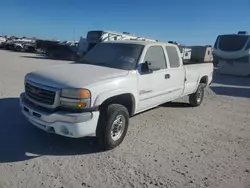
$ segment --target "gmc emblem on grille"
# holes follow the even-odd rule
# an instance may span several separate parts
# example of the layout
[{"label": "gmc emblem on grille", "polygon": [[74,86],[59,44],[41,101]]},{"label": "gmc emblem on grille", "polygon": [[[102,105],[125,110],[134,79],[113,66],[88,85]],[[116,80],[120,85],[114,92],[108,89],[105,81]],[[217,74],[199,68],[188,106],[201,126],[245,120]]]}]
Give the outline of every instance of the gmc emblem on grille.
[{"label": "gmc emblem on grille", "polygon": [[34,88],[33,88],[29,91],[34,94],[39,94],[41,91]]}]

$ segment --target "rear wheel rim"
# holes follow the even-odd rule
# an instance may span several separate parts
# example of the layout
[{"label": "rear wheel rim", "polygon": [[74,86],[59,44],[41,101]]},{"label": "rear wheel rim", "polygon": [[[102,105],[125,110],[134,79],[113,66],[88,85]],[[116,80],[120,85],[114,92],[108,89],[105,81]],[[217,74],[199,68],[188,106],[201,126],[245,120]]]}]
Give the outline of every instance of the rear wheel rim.
[{"label": "rear wheel rim", "polygon": [[117,141],[118,140],[122,137],[125,127],[125,121],[126,121],[124,116],[122,115],[118,115],[114,121],[113,122],[111,128],[111,137],[113,141]]},{"label": "rear wheel rim", "polygon": [[197,97],[197,102],[200,103],[202,99],[203,94],[202,89],[203,88],[199,88],[196,95]]}]

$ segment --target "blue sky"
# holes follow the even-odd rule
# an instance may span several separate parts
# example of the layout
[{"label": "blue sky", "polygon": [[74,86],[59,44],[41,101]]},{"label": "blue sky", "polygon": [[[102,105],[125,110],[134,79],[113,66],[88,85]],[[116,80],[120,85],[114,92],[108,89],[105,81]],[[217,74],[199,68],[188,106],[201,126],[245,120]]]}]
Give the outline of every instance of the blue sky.
[{"label": "blue sky", "polygon": [[2,0],[0,3],[0,32],[9,35],[45,37],[49,38],[66,39],[70,40],[74,39],[78,40],[80,36],[86,37],[87,31],[100,29],[118,31],[126,31],[141,36],[145,36],[163,41],[175,40],[187,45],[198,44],[213,44],[217,35],[225,33],[232,33],[241,30],[246,30],[250,32],[250,0],[181,0],[124,0],[120,1],[116,0],[96,0],[92,1],[88,0]]}]

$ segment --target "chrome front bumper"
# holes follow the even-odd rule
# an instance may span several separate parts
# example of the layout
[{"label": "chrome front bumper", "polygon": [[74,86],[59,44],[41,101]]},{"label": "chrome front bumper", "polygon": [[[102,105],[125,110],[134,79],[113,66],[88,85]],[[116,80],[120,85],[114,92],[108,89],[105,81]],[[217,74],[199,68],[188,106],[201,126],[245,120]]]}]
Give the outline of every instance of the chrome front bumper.
[{"label": "chrome front bumper", "polygon": [[97,125],[99,117],[99,111],[79,113],[72,113],[60,111],[54,112],[49,112],[45,111],[41,108],[34,105],[27,100],[23,92],[20,96],[20,102],[21,110],[30,123],[41,129],[45,131],[50,132],[64,136],[76,138],[88,136],[95,136],[96,130]]}]

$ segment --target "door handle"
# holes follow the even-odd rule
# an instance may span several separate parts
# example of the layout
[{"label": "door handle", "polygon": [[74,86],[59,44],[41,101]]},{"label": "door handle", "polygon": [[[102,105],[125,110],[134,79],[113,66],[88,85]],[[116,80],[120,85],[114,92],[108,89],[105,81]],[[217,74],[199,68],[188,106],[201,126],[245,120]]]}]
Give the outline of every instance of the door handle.
[{"label": "door handle", "polygon": [[165,74],[165,79],[169,79],[170,78],[170,74]]}]

